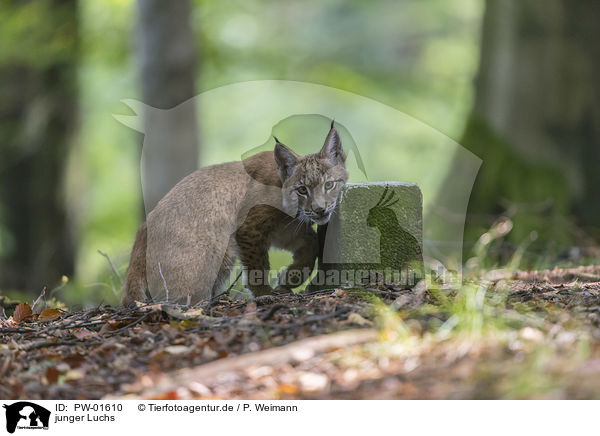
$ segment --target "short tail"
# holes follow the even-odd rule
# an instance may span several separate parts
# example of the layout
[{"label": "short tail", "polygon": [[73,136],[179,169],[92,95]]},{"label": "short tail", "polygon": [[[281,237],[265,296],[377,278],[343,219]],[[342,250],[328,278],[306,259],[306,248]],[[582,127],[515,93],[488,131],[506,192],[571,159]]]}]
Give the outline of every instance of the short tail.
[{"label": "short tail", "polygon": [[147,229],[147,225],[145,221],[138,230],[133,248],[131,254],[130,263],[127,270],[122,302],[123,305],[132,305],[136,301],[145,301],[148,293],[148,288],[146,272]]}]

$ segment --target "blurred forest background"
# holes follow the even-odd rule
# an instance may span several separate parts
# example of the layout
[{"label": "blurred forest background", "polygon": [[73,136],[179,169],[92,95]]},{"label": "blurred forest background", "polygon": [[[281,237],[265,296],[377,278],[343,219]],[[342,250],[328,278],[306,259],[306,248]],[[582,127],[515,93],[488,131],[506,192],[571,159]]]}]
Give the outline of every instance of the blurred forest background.
[{"label": "blurred forest background", "polygon": [[[293,1],[255,0],[220,2],[204,0],[163,2],[158,0],[0,0],[0,295],[22,292],[36,296],[44,286],[69,303],[117,302],[118,274],[124,275],[135,231],[143,219],[139,164],[143,136],[118,123],[111,115],[125,112],[122,98],[135,98],[157,108],[170,108],[201,92],[224,85],[248,80],[281,79],[318,83],[372,98],[415,117],[463,145],[484,160],[471,197],[465,235],[465,255],[499,218],[512,222],[512,232],[497,240],[489,255],[489,267],[503,264],[511,253],[527,244],[522,268],[597,262],[600,208],[600,31],[600,3],[595,0],[451,0],[359,0]],[[203,161],[202,149],[190,148],[173,158],[172,150],[186,137],[176,138],[164,155],[180,161],[172,166],[159,158],[156,171],[165,172],[156,192],[181,177],[187,162]],[[457,158],[439,180],[462,170]],[[109,255],[117,275],[100,251]]]}]

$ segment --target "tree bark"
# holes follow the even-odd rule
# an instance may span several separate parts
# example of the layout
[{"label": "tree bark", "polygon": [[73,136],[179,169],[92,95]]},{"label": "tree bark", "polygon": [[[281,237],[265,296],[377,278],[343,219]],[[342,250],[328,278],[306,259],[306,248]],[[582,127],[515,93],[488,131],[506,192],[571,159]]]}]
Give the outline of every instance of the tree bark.
[{"label": "tree bark", "polygon": [[177,182],[197,168],[198,159],[197,126],[196,112],[193,104],[185,105],[184,110],[166,111],[193,97],[195,93],[195,77],[196,55],[194,40],[190,19],[190,4],[188,0],[169,1],[157,0],[138,0],[139,18],[139,54],[141,65],[142,98],[147,107],[144,112],[144,124],[145,134],[142,164],[142,173],[145,205],[146,211],[152,210],[156,204]]},{"label": "tree bark", "polygon": [[43,286],[54,286],[62,275],[72,275],[74,262],[74,248],[63,188],[63,177],[69,151],[77,123],[77,59],[78,43],[77,0],[55,0],[41,3],[12,1],[4,4],[4,20],[13,19],[28,7],[30,14],[22,14],[21,18],[28,17],[27,25],[18,39],[29,49],[12,51],[0,66],[0,136],[4,144],[0,149],[0,289],[12,288],[38,293]]},{"label": "tree bark", "polygon": [[[493,216],[511,207],[514,221],[513,240],[519,244],[534,229],[545,239],[566,244],[573,241],[573,231],[565,223],[573,216],[577,225],[597,232],[600,221],[600,105],[600,25],[600,2],[593,0],[570,1],[566,0],[487,0],[483,26],[480,66],[476,84],[475,104],[461,144],[484,160],[470,200],[467,222],[467,240],[475,240],[490,223]],[[455,161],[448,178],[460,171],[460,162]]]}]

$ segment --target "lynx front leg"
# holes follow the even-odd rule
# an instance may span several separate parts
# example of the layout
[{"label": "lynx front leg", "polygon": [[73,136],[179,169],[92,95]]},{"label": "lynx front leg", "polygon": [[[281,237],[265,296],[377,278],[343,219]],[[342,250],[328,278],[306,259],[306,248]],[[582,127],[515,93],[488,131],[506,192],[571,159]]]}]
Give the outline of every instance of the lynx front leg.
[{"label": "lynx front leg", "polygon": [[245,270],[247,286],[252,292],[255,297],[272,294],[273,290],[269,283],[269,272],[270,268],[268,254],[268,245],[264,242],[257,239],[256,235],[242,231],[238,231],[236,235],[236,240],[239,250],[240,260]]},{"label": "lynx front leg", "polygon": [[278,248],[292,252],[293,262],[281,272],[276,290],[281,291],[288,291],[299,286],[307,280],[312,273],[318,254],[318,243],[317,234],[307,225],[302,232],[298,233],[283,230],[275,234],[273,240],[273,245]]}]

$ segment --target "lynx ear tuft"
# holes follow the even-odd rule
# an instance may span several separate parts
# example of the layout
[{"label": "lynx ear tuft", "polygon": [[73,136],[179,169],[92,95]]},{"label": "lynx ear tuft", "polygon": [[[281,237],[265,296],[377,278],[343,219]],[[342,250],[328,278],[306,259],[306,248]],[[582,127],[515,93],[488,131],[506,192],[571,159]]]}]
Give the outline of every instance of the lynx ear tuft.
[{"label": "lynx ear tuft", "polygon": [[274,156],[278,171],[282,182],[284,182],[292,173],[294,168],[298,162],[299,156],[286,146],[280,142],[275,136],[276,144],[274,151]]},{"label": "lynx ear tuft", "polygon": [[342,145],[340,137],[337,131],[334,126],[334,120],[332,120],[330,130],[325,140],[325,142],[320,152],[319,153],[321,157],[326,159],[332,165],[336,165],[345,162],[346,158]]}]

